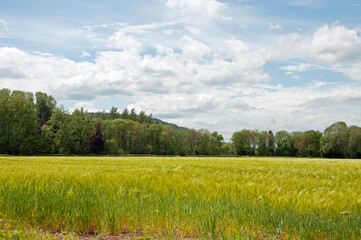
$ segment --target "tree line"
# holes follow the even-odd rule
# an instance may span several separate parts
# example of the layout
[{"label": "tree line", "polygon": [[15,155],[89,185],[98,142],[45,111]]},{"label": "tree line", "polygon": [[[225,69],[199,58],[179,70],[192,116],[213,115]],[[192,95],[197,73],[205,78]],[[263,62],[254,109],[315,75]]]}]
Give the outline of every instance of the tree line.
[{"label": "tree line", "polygon": [[233,133],[231,142],[224,142],[223,136],[217,132],[211,132],[206,129],[185,129],[179,130],[153,121],[152,114],[148,115],[142,110],[138,115],[134,109],[125,109],[120,113],[116,107],[112,107],[109,112],[89,113],[81,108],[70,112],[61,107],[57,107],[56,100],[51,96],[41,92],[34,93],[5,89],[1,89],[0,94],[0,154],[25,155],[54,154],[105,154],[112,155],[129,154],[184,155],[237,155],[260,156],[289,156],[312,157],[351,158],[361,158],[361,128],[357,126],[348,126],[343,122],[336,122],[322,132],[311,130],[303,132],[295,132],[279,131],[275,134],[271,131],[244,130]]}]

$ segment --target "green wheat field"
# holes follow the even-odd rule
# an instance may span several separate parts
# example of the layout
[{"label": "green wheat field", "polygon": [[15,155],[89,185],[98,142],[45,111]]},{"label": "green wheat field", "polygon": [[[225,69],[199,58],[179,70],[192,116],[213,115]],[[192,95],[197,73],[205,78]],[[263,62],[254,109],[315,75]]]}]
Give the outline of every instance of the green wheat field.
[{"label": "green wheat field", "polygon": [[342,160],[283,158],[157,157],[10,157],[2,156],[0,160],[0,239],[53,239],[58,238],[75,239],[82,236],[124,236],[124,238],[201,239],[361,239],[361,160]]}]

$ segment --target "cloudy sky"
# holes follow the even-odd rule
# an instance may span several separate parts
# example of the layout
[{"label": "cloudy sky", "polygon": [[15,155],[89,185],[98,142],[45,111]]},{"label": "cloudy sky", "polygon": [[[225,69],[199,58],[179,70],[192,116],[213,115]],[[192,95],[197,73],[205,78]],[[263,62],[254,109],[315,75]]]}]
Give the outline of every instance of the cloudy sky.
[{"label": "cloudy sky", "polygon": [[51,94],[69,110],[82,107],[91,111],[108,110],[113,106],[123,109],[127,107],[143,110],[169,122],[195,129],[204,128],[222,133],[228,140],[234,131],[246,129],[291,131],[313,129],[322,130],[336,121],[345,121],[349,124],[361,125],[361,0],[269,0],[135,0],[90,0],[8,0],[0,2],[0,88],[18,89],[35,92],[42,91]]}]

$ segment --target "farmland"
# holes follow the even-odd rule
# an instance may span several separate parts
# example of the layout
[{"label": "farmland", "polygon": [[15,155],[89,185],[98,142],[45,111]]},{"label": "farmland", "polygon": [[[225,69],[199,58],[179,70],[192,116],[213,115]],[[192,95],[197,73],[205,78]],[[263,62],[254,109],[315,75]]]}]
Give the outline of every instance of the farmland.
[{"label": "farmland", "polygon": [[0,157],[0,231],[7,231],[21,229],[36,229],[53,233],[62,233],[116,235],[122,233],[131,236],[146,236],[175,238],[230,239],[265,239],[269,238],[292,239],[304,238],[335,239],[361,239],[361,160],[341,160],[288,158],[254,158],[148,157]]}]

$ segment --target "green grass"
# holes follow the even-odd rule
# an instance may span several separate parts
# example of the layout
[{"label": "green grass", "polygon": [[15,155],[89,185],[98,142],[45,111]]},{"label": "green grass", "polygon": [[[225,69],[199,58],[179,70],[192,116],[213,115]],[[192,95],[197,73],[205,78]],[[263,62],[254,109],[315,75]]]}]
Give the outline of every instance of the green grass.
[{"label": "green grass", "polygon": [[0,229],[39,229],[52,232],[73,232],[79,234],[111,234],[128,233],[134,235],[147,235],[173,238],[178,237],[213,239],[247,239],[251,238],[308,239],[314,238],[325,239],[361,239],[361,160],[298,159],[286,158],[201,158],[153,157],[0,157]]}]

